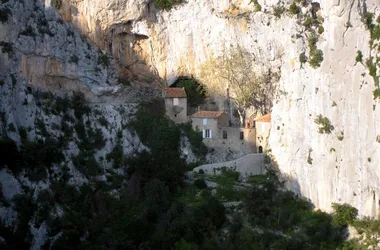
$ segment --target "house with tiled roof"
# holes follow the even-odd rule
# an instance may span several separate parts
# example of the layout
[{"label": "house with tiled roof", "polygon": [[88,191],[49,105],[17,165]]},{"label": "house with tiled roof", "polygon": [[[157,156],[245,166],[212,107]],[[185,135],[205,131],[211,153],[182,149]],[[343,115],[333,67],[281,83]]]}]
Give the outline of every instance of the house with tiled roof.
[{"label": "house with tiled roof", "polygon": [[255,124],[256,132],[256,141],[257,153],[261,153],[267,149],[268,139],[271,127],[271,114],[266,114],[266,115],[259,117],[254,120]]},{"label": "house with tiled roof", "polygon": [[184,123],[189,121],[187,114],[187,97],[186,92],[184,88],[167,88],[163,89],[163,96],[165,100],[165,104],[166,114],[170,119],[177,123]]},{"label": "house with tiled roof", "polygon": [[229,123],[229,118],[227,114],[225,112],[221,111],[199,111],[191,115],[192,124],[194,128],[197,128],[202,131],[202,137],[205,139],[217,138],[220,136],[219,133],[219,128],[222,127],[227,127]]}]

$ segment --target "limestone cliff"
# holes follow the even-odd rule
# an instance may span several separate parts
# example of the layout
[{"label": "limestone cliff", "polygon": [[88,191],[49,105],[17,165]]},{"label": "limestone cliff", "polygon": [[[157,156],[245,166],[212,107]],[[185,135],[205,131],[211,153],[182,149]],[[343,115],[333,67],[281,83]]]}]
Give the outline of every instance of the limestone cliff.
[{"label": "limestone cliff", "polygon": [[[363,21],[365,12],[375,12],[373,23],[379,13],[376,1],[347,0],[321,1],[318,15],[322,26],[316,46],[322,50],[324,61],[315,69],[299,61],[301,52],[309,56],[308,34],[304,21],[286,12],[276,12],[282,3],[277,1],[221,0],[190,0],[173,7],[170,11],[158,10],[153,1],[133,0],[115,0],[105,1],[69,0],[63,2],[60,11],[64,19],[70,21],[86,36],[113,55],[121,73],[141,81],[152,82],[159,76],[171,83],[180,75],[197,75],[203,62],[214,54],[218,55],[230,46],[239,45],[252,53],[258,66],[263,69],[270,67],[281,73],[278,97],[273,109],[270,146],[282,172],[294,179],[293,189],[312,200],[318,208],[329,210],[332,202],[349,203],[357,207],[362,215],[376,215],[380,205],[379,154],[379,108],[373,94],[375,87],[373,78],[369,74],[365,60],[376,55],[369,47],[370,33]],[[315,120],[318,114],[328,118],[334,128],[330,134],[320,134]],[[363,64],[354,60],[359,50],[363,55]],[[300,12],[308,14],[311,5]],[[289,4],[283,6],[288,9]]]}]

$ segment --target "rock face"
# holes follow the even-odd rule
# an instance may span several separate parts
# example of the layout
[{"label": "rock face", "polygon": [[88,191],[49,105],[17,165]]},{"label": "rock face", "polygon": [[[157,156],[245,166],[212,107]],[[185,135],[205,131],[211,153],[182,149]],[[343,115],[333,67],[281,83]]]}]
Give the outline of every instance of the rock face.
[{"label": "rock face", "polygon": [[[171,83],[180,75],[197,75],[203,62],[212,56],[221,54],[231,46],[239,45],[252,53],[259,68],[264,69],[271,68],[281,73],[278,96],[273,108],[270,146],[282,172],[295,181],[292,186],[294,190],[311,199],[318,208],[329,210],[332,202],[349,203],[358,208],[361,215],[374,216],[378,214],[380,199],[379,163],[380,119],[378,101],[373,98],[374,84],[365,63],[355,63],[356,51],[361,50],[364,60],[375,54],[369,47],[370,36],[362,17],[365,10],[379,15],[375,0],[360,1],[350,0],[319,1],[321,9],[317,14],[323,21],[317,45],[323,52],[324,59],[319,68],[314,69],[308,64],[301,64],[298,57],[303,51],[308,55],[307,33],[305,27],[292,15],[285,13],[276,18],[273,13],[278,1],[258,1],[262,9],[249,0],[212,0],[190,0],[167,11],[159,11],[152,1],[134,0],[117,0],[103,1],[71,0],[63,2],[60,12],[66,20],[70,21],[85,35],[113,55],[121,72],[140,81],[151,82],[159,76]],[[320,114],[329,119],[335,129],[329,134],[320,134],[314,120]],[[308,8],[302,8],[303,13],[309,12]]]}]

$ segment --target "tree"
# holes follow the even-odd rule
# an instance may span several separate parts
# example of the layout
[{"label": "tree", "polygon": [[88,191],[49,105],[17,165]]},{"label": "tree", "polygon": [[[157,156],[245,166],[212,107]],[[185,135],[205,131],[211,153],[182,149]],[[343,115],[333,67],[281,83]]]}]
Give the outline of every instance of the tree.
[{"label": "tree", "polygon": [[227,100],[231,99],[233,103],[236,107],[239,115],[241,124],[243,124],[247,109],[254,106],[256,112],[259,112],[263,114],[270,112],[272,105],[272,101],[275,90],[274,82],[278,80],[278,74],[272,74],[270,69],[264,76],[258,75],[256,73],[253,56],[247,51],[239,47],[231,49],[228,53],[224,52],[222,56],[216,57],[212,57],[202,65],[200,75],[200,77],[208,88],[208,92],[217,95],[227,97]]},{"label": "tree", "polygon": [[185,89],[187,96],[188,101],[190,106],[196,106],[203,103],[204,100],[208,95],[204,85],[200,83],[196,80],[192,78],[193,79],[179,79],[176,84],[177,87],[182,87]]}]

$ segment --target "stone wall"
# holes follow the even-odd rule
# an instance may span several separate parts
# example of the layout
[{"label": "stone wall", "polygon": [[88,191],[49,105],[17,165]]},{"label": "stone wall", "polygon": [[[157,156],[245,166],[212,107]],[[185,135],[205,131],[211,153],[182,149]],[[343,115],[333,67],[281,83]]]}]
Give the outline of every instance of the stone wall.
[{"label": "stone wall", "polygon": [[264,154],[250,154],[235,160],[210,164],[202,165],[193,169],[193,172],[197,173],[201,170],[206,174],[214,175],[215,174],[220,174],[220,170],[225,167],[235,170],[240,173],[242,178],[252,175],[260,175],[266,173],[264,162]]}]

